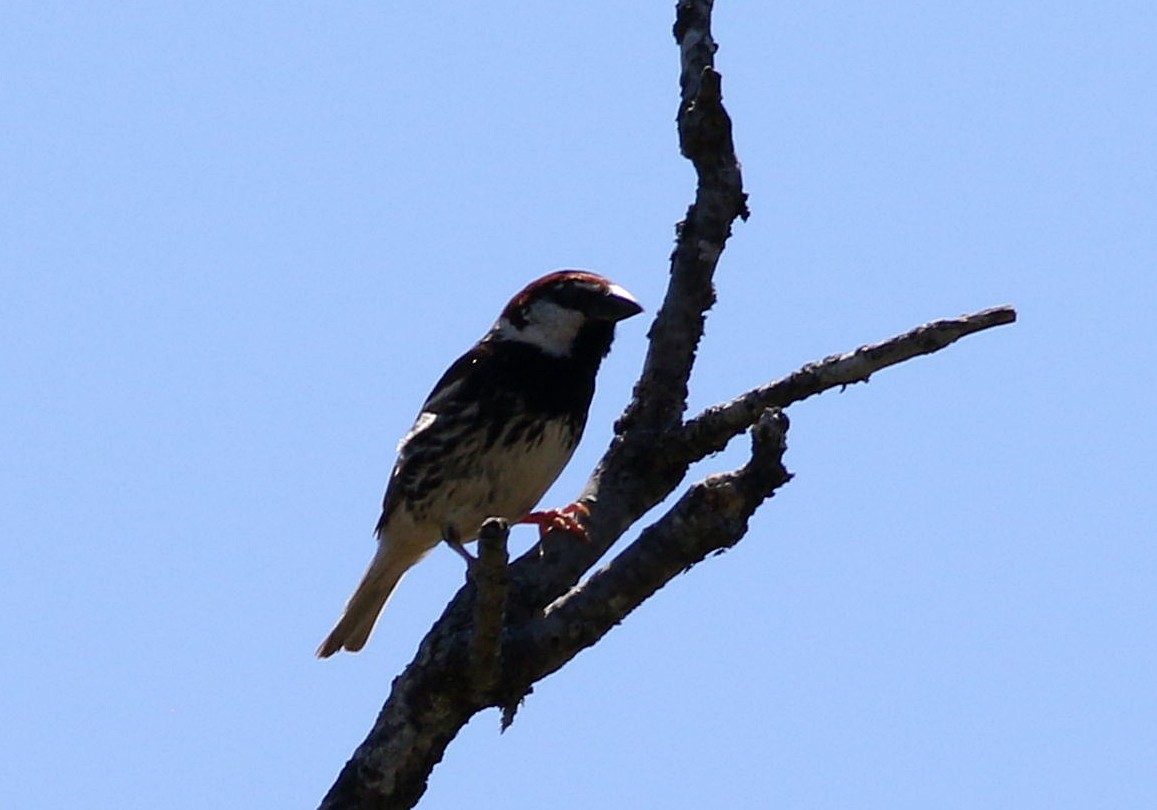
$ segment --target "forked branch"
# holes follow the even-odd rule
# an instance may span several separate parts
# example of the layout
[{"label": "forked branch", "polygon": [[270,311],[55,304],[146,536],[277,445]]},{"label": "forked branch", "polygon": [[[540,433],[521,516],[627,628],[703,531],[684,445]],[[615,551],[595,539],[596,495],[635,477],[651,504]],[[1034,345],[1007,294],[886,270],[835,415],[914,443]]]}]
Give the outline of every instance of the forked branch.
[{"label": "forked branch", "polygon": [[[788,421],[782,409],[825,390],[867,380],[873,373],[916,356],[936,352],[964,336],[1016,320],[1009,306],[930,323],[885,341],[821,360],[684,421],[688,383],[707,314],[715,299],[713,275],[736,219],[747,219],[746,198],[714,59],[717,48],[711,34],[712,0],[679,0],[674,31],[681,52],[679,131],[681,152],[693,163],[698,179],[695,198],[678,228],[667,293],[650,331],[648,353],[631,402],[616,425],[616,436],[590,478],[581,499],[589,506],[588,543],[554,532],[508,567],[504,565],[505,527],[489,526],[475,576],[458,592],[422,642],[415,658],[392,684],[391,693],[365,741],[358,748],[321,804],[324,809],[407,808],[416,805],[448,744],[473,715],[489,707],[502,707],[504,726],[533,685],[599,639],[662,586],[715,551],[731,546],[744,536],[751,514],[791,477],[783,465]],[[577,584],[622,534],[681,485],[690,466],[750,429],[753,451],[744,466],[691,485],[666,513],[629,543],[605,568]]]}]

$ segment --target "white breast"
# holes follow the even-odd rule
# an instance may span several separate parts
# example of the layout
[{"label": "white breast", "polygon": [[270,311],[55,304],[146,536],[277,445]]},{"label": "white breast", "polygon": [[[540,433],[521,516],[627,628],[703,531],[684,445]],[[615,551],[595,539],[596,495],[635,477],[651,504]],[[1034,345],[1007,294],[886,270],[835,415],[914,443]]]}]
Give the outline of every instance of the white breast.
[{"label": "white breast", "polygon": [[484,520],[490,517],[500,517],[515,522],[532,510],[556,479],[570,459],[576,442],[574,432],[561,420],[553,420],[545,425],[541,437],[530,445],[518,440],[508,446],[501,437],[491,450],[480,457],[478,466],[471,473],[445,483],[443,497],[447,508],[442,515],[443,525],[449,524],[455,528],[463,541],[475,538]]}]

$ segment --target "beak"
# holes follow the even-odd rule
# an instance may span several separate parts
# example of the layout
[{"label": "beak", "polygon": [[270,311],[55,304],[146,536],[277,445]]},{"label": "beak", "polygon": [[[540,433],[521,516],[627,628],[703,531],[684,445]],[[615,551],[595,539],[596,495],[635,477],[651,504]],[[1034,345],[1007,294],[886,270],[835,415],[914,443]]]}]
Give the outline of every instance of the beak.
[{"label": "beak", "polygon": [[618,285],[612,283],[607,288],[604,296],[597,301],[592,315],[597,318],[613,322],[617,322],[631,317],[643,311],[642,307],[630,293]]}]

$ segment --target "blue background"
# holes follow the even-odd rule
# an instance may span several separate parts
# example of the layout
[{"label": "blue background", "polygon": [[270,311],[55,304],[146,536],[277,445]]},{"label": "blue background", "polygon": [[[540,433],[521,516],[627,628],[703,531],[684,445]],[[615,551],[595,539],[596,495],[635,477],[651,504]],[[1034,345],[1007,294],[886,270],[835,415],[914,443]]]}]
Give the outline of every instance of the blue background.
[{"label": "blue background", "polygon": [[[321,662],[311,657],[372,554],[371,532],[396,442],[441,370],[487,328],[508,296],[554,267],[589,267],[616,279],[654,311],[662,296],[674,226],[691,199],[694,177],[675,144],[678,54],[670,35],[673,3],[9,3],[0,8],[0,542],[0,805],[7,807],[313,807],[371,724],[392,680],[463,577],[459,558],[440,550],[406,579],[365,652]],[[1065,808],[1157,806],[1157,655],[1153,280],[1157,256],[1157,6],[1149,2],[771,3],[750,0],[717,7],[718,59],[753,213],[729,244],[691,392],[697,410],[821,357],[901,332],[926,320],[1013,302],[1021,320],[793,408],[788,465],[797,477],[759,512],[744,543],[670,584],[599,645],[538,686],[504,736],[495,711],[475,718],[435,771],[423,807]],[[627,321],[603,373],[586,441],[546,501],[562,505],[579,492],[641,367],[647,322]],[[695,468],[692,479],[743,463],[747,440]]]}]

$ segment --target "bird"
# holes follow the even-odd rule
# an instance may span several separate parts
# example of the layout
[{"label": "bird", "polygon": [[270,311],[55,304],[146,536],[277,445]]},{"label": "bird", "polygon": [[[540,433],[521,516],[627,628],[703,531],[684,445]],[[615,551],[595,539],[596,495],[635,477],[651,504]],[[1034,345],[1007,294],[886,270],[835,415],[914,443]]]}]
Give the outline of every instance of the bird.
[{"label": "bird", "polygon": [[581,534],[585,508],[579,504],[542,512],[531,512],[568,463],[586,425],[598,370],[613,341],[616,323],[642,312],[641,304],[626,290],[603,276],[584,270],[557,270],[531,282],[508,302],[489,331],[447,369],[426,399],[412,427],[400,441],[376,529],[377,551],[334,628],[317,649],[317,657],[326,658],[343,649],[354,653],[364,648],[381,612],[404,574],[444,540],[470,562],[473,558],[462,544],[476,539],[483,522],[492,517],[537,525],[542,533],[555,527]]}]

